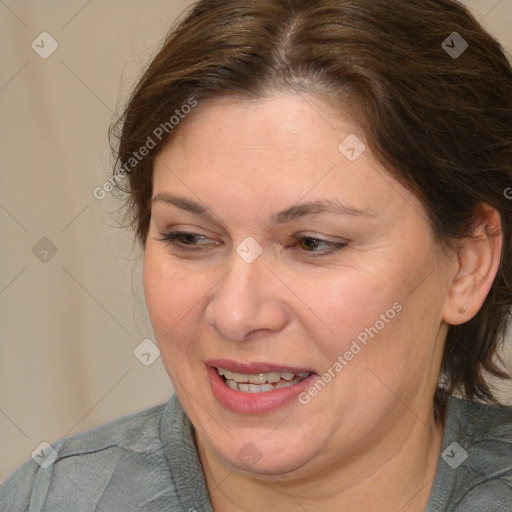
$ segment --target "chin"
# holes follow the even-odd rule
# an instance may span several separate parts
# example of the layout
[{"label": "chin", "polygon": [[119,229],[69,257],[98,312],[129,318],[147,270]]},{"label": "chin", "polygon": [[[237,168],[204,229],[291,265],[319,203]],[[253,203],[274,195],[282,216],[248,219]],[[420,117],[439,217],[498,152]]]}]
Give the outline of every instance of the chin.
[{"label": "chin", "polygon": [[280,440],[286,447],[280,449],[279,445],[275,443],[266,443],[262,440],[247,441],[241,444],[239,442],[234,450],[232,444],[225,449],[214,447],[217,458],[222,461],[225,466],[236,473],[243,474],[259,480],[273,480],[277,479],[285,481],[294,480],[306,476],[310,470],[308,462],[314,459],[314,453],[300,453],[300,443],[292,443],[289,438]]}]

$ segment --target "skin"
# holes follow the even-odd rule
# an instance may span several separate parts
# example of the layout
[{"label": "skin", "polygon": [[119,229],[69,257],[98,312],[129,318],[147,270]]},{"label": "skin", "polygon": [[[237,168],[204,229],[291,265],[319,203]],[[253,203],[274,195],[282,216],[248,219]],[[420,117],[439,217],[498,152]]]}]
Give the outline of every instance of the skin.
[{"label": "skin", "polygon": [[[358,510],[415,511],[425,510],[440,455],[443,426],[433,420],[433,401],[448,324],[466,322],[480,308],[498,267],[501,238],[488,235],[500,227],[496,211],[482,208],[477,236],[459,255],[441,250],[428,224],[425,210],[417,198],[389,175],[368,148],[352,163],[337,148],[350,133],[366,141],[356,123],[317,98],[276,92],[260,100],[223,99],[201,104],[155,161],[153,198],[166,193],[198,203],[210,211],[210,216],[200,215],[159,199],[154,201],[144,260],[144,282],[147,304],[162,358],[182,404],[196,428],[196,442],[215,511],[354,511]],[[402,308],[324,388],[305,405],[297,401],[265,414],[239,414],[223,408],[213,395],[204,362],[217,357],[245,363],[266,362],[309,369],[321,376],[366,328],[374,325],[397,302]],[[317,200],[337,200],[369,214],[314,213],[275,225],[272,216],[293,206]],[[253,263],[246,263],[235,250],[248,235],[254,238],[264,251]],[[180,238],[175,246],[162,240],[162,234],[175,230],[195,233],[203,237]],[[250,442],[261,458],[248,467],[237,455]],[[296,240],[303,236],[347,244],[334,253],[326,243]],[[465,305],[464,315],[456,310]]]}]

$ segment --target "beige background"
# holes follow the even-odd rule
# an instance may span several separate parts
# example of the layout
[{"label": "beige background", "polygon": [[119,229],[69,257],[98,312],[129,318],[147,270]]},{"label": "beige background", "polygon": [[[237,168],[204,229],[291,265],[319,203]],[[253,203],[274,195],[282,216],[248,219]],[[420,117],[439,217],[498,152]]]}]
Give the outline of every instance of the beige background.
[{"label": "beige background", "polygon": [[[103,201],[95,198],[92,191],[107,181],[112,163],[106,131],[137,76],[176,17],[191,2],[184,0],[44,0],[0,0],[0,43],[2,63],[0,71],[1,153],[0,188],[0,322],[2,335],[0,349],[0,482],[43,441],[50,442],[125,414],[166,400],[173,390],[159,358],[146,367],[135,356],[133,350],[152,334],[143,299],[140,276],[141,252],[132,244],[131,233],[118,227],[115,213],[119,204],[108,195]],[[512,50],[512,0],[470,0],[466,2],[488,29]],[[40,51],[48,51],[51,43],[38,37],[43,32],[49,32],[60,46],[45,60],[30,47],[35,39]]]}]

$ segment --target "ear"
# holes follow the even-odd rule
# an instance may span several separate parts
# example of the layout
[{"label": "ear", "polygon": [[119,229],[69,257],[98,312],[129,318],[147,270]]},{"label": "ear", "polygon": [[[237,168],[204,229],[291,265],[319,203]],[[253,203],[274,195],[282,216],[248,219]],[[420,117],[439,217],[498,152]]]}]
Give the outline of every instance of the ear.
[{"label": "ear", "polygon": [[464,240],[457,254],[457,268],[443,307],[443,320],[450,325],[457,325],[467,322],[477,314],[485,300],[499,268],[503,241],[501,219],[498,211],[487,205],[481,205],[475,214],[474,228],[471,236]]}]

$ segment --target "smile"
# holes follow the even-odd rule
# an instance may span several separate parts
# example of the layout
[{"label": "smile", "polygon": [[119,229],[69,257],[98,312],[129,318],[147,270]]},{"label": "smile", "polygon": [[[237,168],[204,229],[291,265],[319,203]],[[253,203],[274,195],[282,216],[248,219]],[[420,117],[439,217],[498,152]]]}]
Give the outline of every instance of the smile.
[{"label": "smile", "polygon": [[222,377],[226,386],[233,390],[248,393],[256,393],[267,392],[292,386],[300,382],[312,374],[309,372],[301,372],[296,374],[288,372],[273,372],[249,374],[245,374],[234,372],[218,367],[216,367],[217,373]]}]

